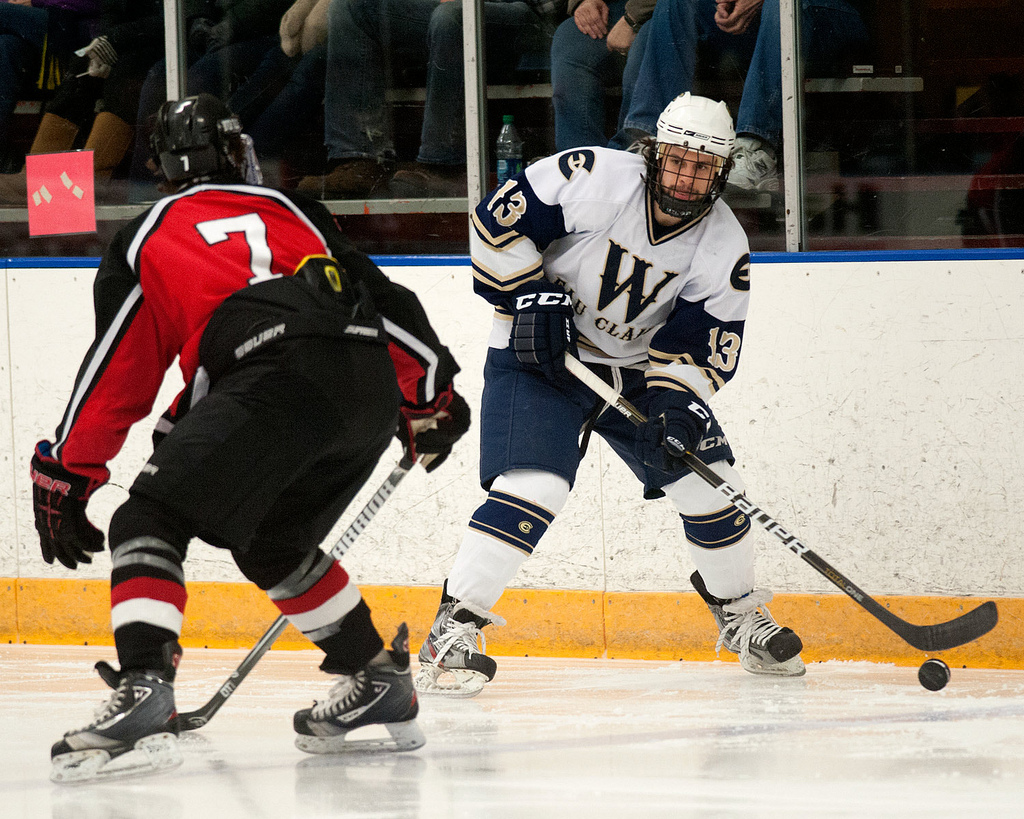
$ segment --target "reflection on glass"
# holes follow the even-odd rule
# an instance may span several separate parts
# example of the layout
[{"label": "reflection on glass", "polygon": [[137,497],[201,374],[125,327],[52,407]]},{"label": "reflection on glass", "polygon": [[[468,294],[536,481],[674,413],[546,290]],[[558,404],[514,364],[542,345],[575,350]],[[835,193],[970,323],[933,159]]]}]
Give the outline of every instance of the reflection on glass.
[{"label": "reflection on glass", "polygon": [[835,73],[820,73],[809,66],[804,76],[805,132],[805,182],[811,249],[934,248],[1020,246],[1024,237],[1020,215],[1024,120],[1024,6],[1011,0],[905,0],[896,4],[863,0],[861,11],[872,40],[868,56]]},{"label": "reflection on glass", "polygon": [[[795,0],[801,13],[799,75],[804,128],[802,166],[809,249],[1021,246],[1024,238],[1024,3],[1006,0]],[[424,249],[424,221],[401,215],[467,195],[462,0],[267,0],[271,14],[253,15],[245,2],[188,3],[185,33],[188,93],[210,92],[227,101],[252,137],[269,183],[333,200],[347,214],[343,200],[373,200],[381,231],[407,233],[407,250]],[[635,137],[648,133],[669,99],[686,89],[727,102],[737,124],[739,146],[726,197],[758,250],[783,248],[779,0],[538,0],[491,0],[481,8],[488,91],[481,150],[492,155],[485,190],[494,184],[493,148],[504,115],[512,114],[525,143],[525,163],[559,150],[597,143],[626,148]],[[104,4],[97,0],[67,0],[60,8],[0,3],[0,73],[0,208],[27,207],[24,155],[86,148],[94,152],[98,205],[140,205],[159,196],[148,147],[152,116],[165,96],[162,0]],[[0,237],[10,249],[25,238],[24,217],[0,209]]]}]

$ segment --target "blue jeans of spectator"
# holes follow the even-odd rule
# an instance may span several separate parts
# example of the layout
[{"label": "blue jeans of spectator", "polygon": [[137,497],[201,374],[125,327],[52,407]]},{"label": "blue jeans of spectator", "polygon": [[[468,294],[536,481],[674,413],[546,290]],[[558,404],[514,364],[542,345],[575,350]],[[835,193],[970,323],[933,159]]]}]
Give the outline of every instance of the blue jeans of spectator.
[{"label": "blue jeans of spectator", "polygon": [[5,3],[0,3],[0,146],[6,139],[12,114],[25,78],[32,55],[39,57],[47,32],[49,16],[46,9]]},{"label": "blue jeans of spectator", "polygon": [[[650,28],[646,23],[637,35],[626,57],[608,51],[606,38],[594,39],[580,31],[571,16],[558,26],[551,45],[551,74],[556,150],[561,151],[576,147],[606,144],[605,117],[605,89],[621,83],[622,95],[617,128],[622,128],[640,66]],[[608,29],[612,28],[624,13],[625,0],[613,0],[609,5]]]},{"label": "blue jeans of spectator", "polygon": [[[325,140],[329,159],[371,158],[387,162],[395,161],[391,115],[386,100],[387,90],[396,84],[396,69],[403,66],[426,66],[426,98],[418,161],[435,164],[459,164],[465,162],[463,45],[462,38],[462,3],[458,0],[442,3],[437,0],[333,0],[328,9],[328,48],[325,99]],[[484,2],[485,39],[489,67],[507,66],[541,31],[540,20],[525,2]]]},{"label": "blue jeans of spectator", "polygon": [[240,117],[246,132],[252,137],[257,154],[260,159],[280,157],[288,143],[311,130],[311,124],[318,122],[323,106],[327,52],[327,43],[321,43],[300,57],[289,58],[277,47],[267,54],[258,69],[250,77],[228,100],[228,107]]},{"label": "blue jeans of spectator", "polygon": [[[781,58],[779,0],[764,0],[759,19],[740,35],[731,35],[721,31],[714,23],[715,0],[661,0],[648,24],[651,30],[630,106],[619,132],[610,142],[612,147],[626,148],[638,132],[654,135],[658,117],[671,100],[681,93],[693,90],[698,45],[702,43],[735,61],[740,70],[746,69],[743,92],[736,120],[736,133],[754,134],[776,148],[781,144],[782,119]],[[860,14],[844,0],[802,0],[801,51],[807,73],[842,64],[847,55],[869,39]]]}]

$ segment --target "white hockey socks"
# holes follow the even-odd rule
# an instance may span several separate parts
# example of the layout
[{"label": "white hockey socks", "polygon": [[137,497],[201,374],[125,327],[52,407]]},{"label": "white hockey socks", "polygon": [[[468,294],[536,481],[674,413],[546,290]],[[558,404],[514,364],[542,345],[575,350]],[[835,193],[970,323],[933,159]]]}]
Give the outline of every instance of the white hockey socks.
[{"label": "white hockey socks", "polygon": [[[673,501],[682,519],[692,561],[710,593],[716,597],[727,600],[734,599],[750,592],[754,586],[754,559],[750,520],[725,500],[717,490],[706,483],[698,476],[691,473],[665,488],[666,495]],[[741,490],[745,488],[738,472],[725,461],[719,461],[709,466],[728,481],[731,486]]]},{"label": "white hockey socks", "polygon": [[515,470],[498,477],[493,483],[487,499],[475,512],[447,579],[447,592],[452,598],[472,603],[486,610],[491,609],[566,502],[570,488],[566,479],[540,470]]}]

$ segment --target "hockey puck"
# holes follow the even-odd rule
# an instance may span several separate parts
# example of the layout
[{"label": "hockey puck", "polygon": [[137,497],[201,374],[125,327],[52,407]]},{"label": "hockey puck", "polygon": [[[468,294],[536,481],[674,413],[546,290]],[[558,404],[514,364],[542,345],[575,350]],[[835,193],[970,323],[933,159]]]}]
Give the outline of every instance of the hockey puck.
[{"label": "hockey puck", "polygon": [[947,664],[942,660],[932,658],[923,663],[918,672],[918,678],[922,686],[927,689],[933,691],[937,691],[943,689],[949,681],[951,676],[951,671]]}]

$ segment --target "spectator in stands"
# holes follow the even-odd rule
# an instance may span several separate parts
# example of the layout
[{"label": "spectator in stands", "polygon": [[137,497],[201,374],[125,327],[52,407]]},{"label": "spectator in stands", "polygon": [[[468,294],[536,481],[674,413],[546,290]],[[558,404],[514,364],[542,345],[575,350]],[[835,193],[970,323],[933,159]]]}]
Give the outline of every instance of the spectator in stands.
[{"label": "spectator in stands", "polygon": [[[462,3],[437,0],[333,0],[328,10],[328,57],[325,96],[325,142],[328,154],[327,174],[322,177],[306,177],[298,189],[327,198],[356,198],[367,196],[390,179],[397,164],[390,113],[385,101],[390,79],[403,67],[422,66],[426,67],[426,99],[417,162],[394,176],[392,192],[399,195],[465,196],[464,73],[462,31]],[[515,66],[523,52],[549,48],[550,27],[535,5],[521,0],[497,0],[484,3],[485,43],[489,72]]]},{"label": "spectator in stands", "polygon": [[[676,95],[693,89],[698,47],[702,43],[721,53],[731,53],[747,70],[736,122],[737,142],[728,184],[745,190],[778,191],[777,154],[782,143],[782,110],[779,0],[678,0],[660,0],[649,23],[650,32],[629,108],[622,127],[610,146],[626,149],[639,137],[655,133],[657,116]],[[805,73],[812,75],[832,70],[849,71],[860,49],[867,45],[868,33],[859,12],[845,0],[802,0],[801,41]]]},{"label": "spectator in stands", "polygon": [[[968,189],[965,206],[958,217],[966,247],[1020,247],[1024,238],[1024,189],[1019,184],[1024,175],[1024,134],[1009,131],[987,135],[986,142],[992,150],[974,173]],[[990,75],[978,89],[957,106],[955,113],[958,118],[993,117],[1012,129],[1014,121],[1024,117],[1024,72],[1001,71]]]},{"label": "spectator in stands", "polygon": [[[103,0],[99,26],[101,34],[76,52],[78,58],[71,63],[68,74],[54,98],[48,103],[30,151],[33,155],[73,149],[80,130],[90,128],[84,148],[94,152],[94,169],[97,182],[109,180],[131,146],[140,90],[145,74],[163,51],[163,15],[162,0]],[[25,173],[0,175],[0,202],[23,205],[27,200]]]},{"label": "spectator in stands", "polygon": [[[229,108],[239,116],[247,133],[252,137],[266,184],[288,188],[295,187],[295,164],[282,161],[287,148],[301,138],[310,136],[314,126],[319,133],[318,143],[322,141],[322,127],[319,123],[323,108],[327,55],[327,12],[330,0],[297,0],[282,18],[280,28],[280,45],[268,52],[260,66],[228,100]],[[298,150],[294,158],[301,160]]]},{"label": "spectator in stands", "polygon": [[644,50],[648,29],[645,24],[653,12],[656,0],[570,0],[568,8],[571,17],[561,23],[555,33],[551,48],[551,66],[556,150],[560,151],[583,146],[604,145],[608,138],[605,128],[605,88],[621,82],[622,94],[618,127],[622,127]]},{"label": "spectator in stands", "polygon": [[[254,73],[268,54],[278,51],[279,28],[282,18],[295,0],[182,0],[186,3],[187,61],[186,94],[191,95],[209,93],[224,101]],[[136,139],[131,174],[133,179],[145,183],[137,193],[143,197],[156,192],[154,172],[146,166],[149,159],[149,140],[156,113],[166,99],[166,62],[161,58],[154,63],[143,84],[136,113]]]},{"label": "spectator in stands", "polygon": [[48,97],[56,89],[71,57],[72,49],[87,43],[96,35],[100,8],[100,0],[0,0],[0,161],[4,172],[20,170],[23,161],[21,157],[5,156],[3,152],[8,143],[10,120],[19,97],[34,83],[39,91]]}]

